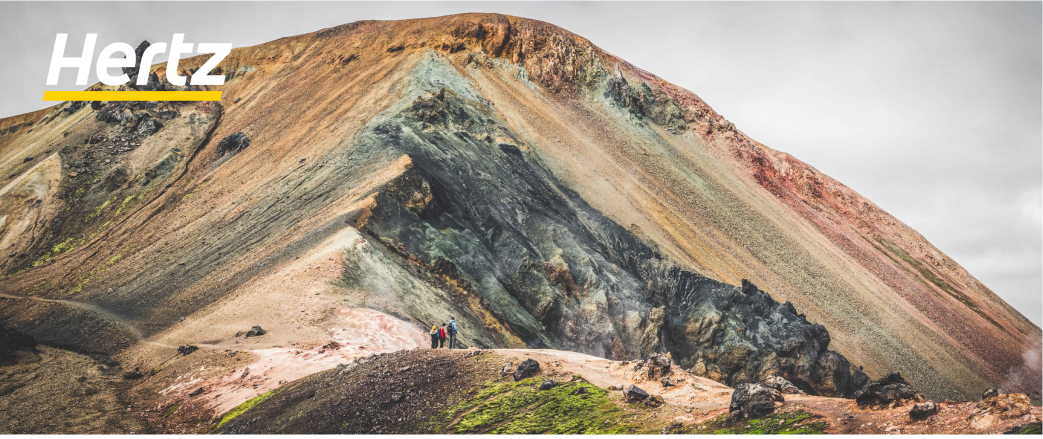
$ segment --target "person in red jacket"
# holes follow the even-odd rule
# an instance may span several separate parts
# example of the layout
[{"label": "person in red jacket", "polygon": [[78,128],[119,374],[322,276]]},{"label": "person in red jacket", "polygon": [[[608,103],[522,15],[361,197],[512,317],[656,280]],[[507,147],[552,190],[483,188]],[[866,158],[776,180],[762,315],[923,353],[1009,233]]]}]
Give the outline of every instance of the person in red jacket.
[{"label": "person in red jacket", "polygon": [[446,324],[444,322],[443,324],[439,330],[439,348],[444,348],[445,342],[448,337]]}]

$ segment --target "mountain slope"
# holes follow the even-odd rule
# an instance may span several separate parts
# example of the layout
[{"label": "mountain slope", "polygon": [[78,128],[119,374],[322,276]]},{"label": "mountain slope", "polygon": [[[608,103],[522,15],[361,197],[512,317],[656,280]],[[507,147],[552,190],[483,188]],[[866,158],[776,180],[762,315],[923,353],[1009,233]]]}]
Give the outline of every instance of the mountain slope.
[{"label": "mountain slope", "polygon": [[[989,386],[1028,392],[1040,390],[1040,330],[919,235],[856,193],[809,166],[747,138],[695,95],[628,64],[582,38],[546,23],[501,15],[468,14],[419,20],[358,22],[234,51],[219,67],[228,79],[222,104],[65,105],[0,121],[0,205],[0,245],[8,274],[0,285],[3,295],[70,299],[110,313],[89,313],[64,303],[13,299],[0,302],[6,320],[41,339],[146,362],[151,350],[186,343],[230,344],[236,332],[258,323],[270,330],[265,346],[323,342],[343,336],[344,314],[354,308],[373,308],[420,332],[455,315],[461,322],[463,344],[485,347],[559,347],[623,360],[665,350],[696,374],[733,385],[776,371],[816,393],[847,395],[865,378],[898,369],[934,398],[972,398]],[[83,328],[104,328],[120,337],[98,337]],[[206,60],[194,57],[180,65],[190,71]]]}]

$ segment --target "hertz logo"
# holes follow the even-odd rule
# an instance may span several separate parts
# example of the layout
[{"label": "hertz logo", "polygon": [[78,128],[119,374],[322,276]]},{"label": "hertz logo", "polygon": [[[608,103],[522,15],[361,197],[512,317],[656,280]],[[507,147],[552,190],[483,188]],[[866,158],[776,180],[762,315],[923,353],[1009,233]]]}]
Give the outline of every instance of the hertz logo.
[{"label": "hertz logo", "polygon": [[[172,38],[166,75],[167,81],[176,86],[185,86],[187,77],[177,74],[177,68],[181,55],[188,53],[213,53],[212,57],[191,75],[191,85],[224,85],[224,75],[210,75],[211,71],[231,52],[232,43],[184,43],[184,34],[174,34]],[[222,91],[122,91],[45,91],[43,101],[220,101]],[[47,85],[57,85],[62,68],[77,68],[76,86],[86,86],[94,54],[97,34],[86,34],[82,55],[78,57],[66,57],[65,52],[68,34],[57,34],[47,79]],[[109,68],[131,68],[136,66],[136,55],[132,46],[126,43],[117,42],[104,47],[98,57],[96,73],[103,85],[118,86],[128,83],[131,79],[127,73],[115,76],[109,74]],[[137,74],[137,85],[146,85],[148,78],[148,70],[154,57],[167,51],[167,43],[160,42],[147,47],[141,57],[140,65],[146,74]],[[116,53],[121,53],[123,57],[112,58]]]}]

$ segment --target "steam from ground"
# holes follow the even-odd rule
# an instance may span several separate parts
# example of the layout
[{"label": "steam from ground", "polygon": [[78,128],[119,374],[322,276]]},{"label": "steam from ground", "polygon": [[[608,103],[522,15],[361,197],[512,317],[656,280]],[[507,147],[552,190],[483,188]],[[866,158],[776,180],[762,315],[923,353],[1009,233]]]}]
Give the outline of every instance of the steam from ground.
[{"label": "steam from ground", "polygon": [[1023,392],[1029,395],[1033,399],[1039,399],[1041,396],[1041,386],[1043,386],[1043,354],[1039,345],[1034,346],[1026,346],[1022,354],[1024,363],[1011,369],[1000,390],[1008,391]]}]

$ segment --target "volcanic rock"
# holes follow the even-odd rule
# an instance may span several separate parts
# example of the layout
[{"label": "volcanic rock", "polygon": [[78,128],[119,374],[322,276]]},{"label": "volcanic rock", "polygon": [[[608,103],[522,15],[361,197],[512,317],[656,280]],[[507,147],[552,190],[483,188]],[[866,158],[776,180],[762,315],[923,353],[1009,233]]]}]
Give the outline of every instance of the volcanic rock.
[{"label": "volcanic rock", "polygon": [[549,380],[545,380],[539,387],[539,390],[549,390],[553,388],[558,384],[555,380],[551,379],[547,379]]},{"label": "volcanic rock", "polygon": [[514,380],[519,381],[534,376],[540,372],[540,365],[536,360],[530,359],[526,359],[514,370],[513,375]]},{"label": "volcanic rock", "polygon": [[977,403],[977,412],[972,416],[979,417],[993,415],[997,416],[1001,419],[1016,419],[1032,412],[1032,401],[1027,395],[1019,393],[1013,393],[1009,394],[997,394]]},{"label": "volcanic rock", "polygon": [[179,354],[185,356],[189,355],[199,349],[197,348],[199,347],[192,345],[187,345],[183,346],[179,346],[177,350]]},{"label": "volcanic rock", "polygon": [[775,375],[770,375],[764,379],[763,384],[776,390],[783,394],[804,394],[806,393],[796,387],[789,381],[782,377]]},{"label": "volcanic rock", "polygon": [[160,127],[159,123],[150,117],[149,118],[145,118],[139,123],[137,131],[138,134],[146,137],[151,135],[158,131]]},{"label": "volcanic rock", "polygon": [[1000,395],[1000,393],[998,389],[994,388],[989,388],[984,391],[981,398],[984,400],[995,397]]},{"label": "volcanic rock", "polygon": [[623,394],[625,399],[629,402],[640,402],[646,400],[650,396],[647,392],[640,388],[632,384],[627,384],[623,389]]},{"label": "volcanic rock", "polygon": [[266,334],[266,332],[263,328],[258,325],[255,325],[246,333],[244,337],[249,338],[247,337],[251,337],[260,336]]},{"label": "volcanic rock", "polygon": [[737,387],[733,393],[729,407],[729,414],[727,418],[727,423],[732,424],[744,419],[755,419],[773,413],[775,409],[775,403],[784,401],[783,397],[779,391],[767,386],[760,384],[744,384]]},{"label": "volcanic rock", "polygon": [[[151,44],[145,39],[134,49],[135,57],[134,67],[123,67],[122,69],[123,73],[127,74],[130,78],[128,85],[133,88],[136,88],[136,81],[139,71],[141,71],[141,60],[145,51]],[[145,66],[145,71],[148,71],[150,66]]]},{"label": "volcanic rock", "polygon": [[659,380],[670,374],[672,361],[668,356],[656,353],[651,355],[645,362],[646,375],[649,380]]},{"label": "volcanic rock", "polygon": [[238,132],[227,136],[220,141],[217,146],[217,152],[220,154],[228,154],[226,153],[236,154],[246,148],[250,145],[251,139],[241,132]]},{"label": "volcanic rock", "polygon": [[914,420],[920,420],[925,419],[937,413],[938,411],[938,406],[932,401],[927,401],[921,404],[916,404],[909,410],[909,417]]},{"label": "volcanic rock", "polygon": [[891,372],[883,378],[870,382],[867,386],[855,393],[855,398],[858,405],[864,407],[881,408],[885,407],[890,408],[907,404],[911,402],[920,402],[924,401],[923,395],[903,378],[899,372]]}]

